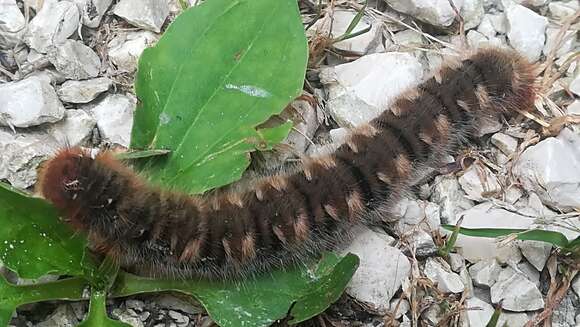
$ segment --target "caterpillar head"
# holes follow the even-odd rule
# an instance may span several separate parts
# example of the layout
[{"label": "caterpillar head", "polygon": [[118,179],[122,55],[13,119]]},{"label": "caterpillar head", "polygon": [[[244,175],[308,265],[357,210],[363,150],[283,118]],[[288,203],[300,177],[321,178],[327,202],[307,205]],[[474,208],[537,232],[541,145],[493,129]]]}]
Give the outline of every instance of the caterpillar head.
[{"label": "caterpillar head", "polygon": [[83,190],[84,178],[81,170],[94,160],[88,151],[77,147],[64,149],[58,152],[57,155],[45,162],[40,168],[37,186],[37,192],[54,205],[58,209],[70,213],[79,208],[80,204],[78,196]]}]

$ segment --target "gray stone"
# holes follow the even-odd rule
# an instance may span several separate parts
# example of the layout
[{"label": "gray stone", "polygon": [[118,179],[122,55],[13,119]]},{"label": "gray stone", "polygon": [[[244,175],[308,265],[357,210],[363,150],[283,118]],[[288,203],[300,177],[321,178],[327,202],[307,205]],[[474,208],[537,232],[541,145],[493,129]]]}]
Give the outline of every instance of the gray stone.
[{"label": "gray stone", "polygon": [[346,139],[349,134],[349,129],[347,128],[336,128],[338,129],[333,129],[329,131],[330,136],[333,142],[336,143],[343,143],[347,140]]},{"label": "gray stone", "polygon": [[479,162],[474,162],[458,179],[460,185],[467,195],[467,198],[476,201],[483,201],[489,197],[492,197],[500,191],[501,187],[496,177],[489,169]]},{"label": "gray stone", "polygon": [[507,18],[505,14],[506,13],[499,13],[497,14],[492,14],[489,16],[492,24],[496,32],[502,34],[506,34],[508,29]]},{"label": "gray stone", "polygon": [[322,70],[320,76],[322,83],[327,87],[329,98],[326,108],[341,127],[352,127],[368,121],[377,116],[391,105],[397,97],[408,88],[417,84],[422,77],[423,69],[418,60],[410,54],[397,52],[377,53],[364,56],[352,62],[328,68]]},{"label": "gray stone", "polygon": [[0,179],[7,179],[13,186],[21,189],[25,189],[35,184],[36,178],[36,170],[39,164],[53,154],[55,150],[59,148],[58,143],[51,137],[43,133],[13,134],[0,129]]},{"label": "gray stone", "polygon": [[92,109],[93,114],[97,121],[97,125],[102,137],[108,142],[120,145],[125,147],[129,147],[131,133],[133,122],[133,115],[136,105],[136,99],[132,96],[128,96],[120,94],[112,94],[103,99],[97,106]]},{"label": "gray stone", "polygon": [[141,319],[140,320],[140,315],[133,310],[134,309],[129,309],[123,310],[120,308],[114,308],[111,313],[112,316],[120,321],[128,324],[133,327],[143,327],[145,326]]},{"label": "gray stone", "polygon": [[534,7],[539,7],[543,6],[551,0],[512,0],[523,5]]},{"label": "gray stone", "polygon": [[488,323],[494,312],[492,305],[483,301],[476,297],[471,297],[466,300],[467,312],[467,319],[470,327],[485,327]]},{"label": "gray stone", "polygon": [[580,96],[580,74],[578,74],[572,81],[569,86],[570,91],[577,95],[578,96]]},{"label": "gray stone", "polygon": [[177,311],[169,310],[168,313],[169,316],[176,322],[178,326],[186,326],[188,325],[190,320],[189,317],[178,312]]},{"label": "gray stone", "polygon": [[514,173],[520,180],[526,190],[535,192],[545,204],[553,206],[565,211],[580,207],[580,150],[580,135],[574,133],[568,129],[563,129],[557,137],[549,137],[535,145],[527,148],[519,158],[514,168]]},{"label": "gray stone", "polygon": [[460,12],[463,18],[464,22],[464,26],[465,30],[471,29],[479,25],[482,20],[484,13],[483,0],[463,0],[463,4],[460,8]]},{"label": "gray stone", "polygon": [[86,26],[92,28],[97,28],[99,25],[104,14],[111,4],[113,0],[74,0],[79,7],[82,19],[82,23]]},{"label": "gray stone", "polygon": [[544,302],[542,295],[534,283],[529,280],[523,275],[518,273],[510,267],[506,267],[500,273],[497,281],[491,288],[491,297],[494,304],[502,303],[502,307],[507,310],[519,312],[537,310],[543,308]]},{"label": "gray stone", "polygon": [[573,16],[580,8],[580,2],[572,0],[574,1],[551,1],[548,5],[550,15],[556,20],[563,21],[569,17]]},{"label": "gray stone", "polygon": [[50,126],[47,131],[57,142],[58,144],[72,146],[76,146],[81,145],[88,140],[96,123],[96,120],[83,110],[79,110],[69,109],[71,110],[66,110],[64,119]]},{"label": "gray stone", "polygon": [[48,48],[48,58],[58,71],[62,73],[67,79],[83,79],[92,78],[98,76],[100,70],[101,62],[97,54],[92,49],[85,45],[81,41],[67,40],[61,44]]},{"label": "gray stone", "polygon": [[452,271],[448,264],[444,261],[439,258],[428,258],[425,264],[424,272],[427,277],[435,284],[439,290],[445,293],[460,293],[464,291],[465,287],[460,276]]},{"label": "gray stone", "polygon": [[448,175],[446,176],[437,176],[434,181],[433,192],[431,200],[436,203],[441,207],[441,222],[445,224],[456,221],[456,215],[474,206],[474,203],[468,199],[465,193],[461,188],[460,184],[454,176]]},{"label": "gray stone", "polygon": [[580,297],[580,275],[577,275],[573,280],[571,284],[571,287],[576,294]]},{"label": "gray stone", "polygon": [[580,115],[580,100],[575,100],[574,102],[567,107],[567,114],[572,115]]},{"label": "gray stone", "polygon": [[[396,10],[433,25],[446,27],[452,24],[456,15],[451,6],[447,0],[385,0],[392,8]],[[464,1],[462,0],[454,0],[454,3],[457,8],[462,8]]]},{"label": "gray stone", "polygon": [[551,252],[552,247],[549,243],[537,241],[522,241],[519,246],[521,251],[523,255],[538,271],[542,271],[548,259]]},{"label": "gray stone", "polygon": [[409,311],[410,307],[410,305],[408,301],[404,299],[398,298],[396,298],[390,301],[390,313],[395,319],[399,319],[400,318]]},{"label": "gray stone", "polygon": [[60,304],[56,309],[46,320],[40,322],[35,325],[37,327],[56,327],[54,326],[63,327],[72,327],[76,326],[79,322],[77,319],[75,314],[69,304]]},{"label": "gray stone", "polygon": [[477,262],[469,268],[469,272],[474,284],[477,286],[487,288],[491,287],[495,283],[498,278],[501,271],[501,267],[498,263],[496,259],[485,259]]},{"label": "gray stone", "polygon": [[503,125],[497,118],[498,117],[489,117],[489,119],[486,119],[481,122],[478,127],[474,134],[477,138],[483,137],[483,136],[497,132],[502,129]]},{"label": "gray stone", "polygon": [[399,250],[391,246],[392,238],[384,234],[380,234],[368,229],[364,229],[357,232],[355,238],[352,242],[343,252],[356,254],[360,259],[360,265],[347,287],[346,292],[358,300],[366,303],[370,305],[372,309],[380,314],[386,314],[390,308],[389,303],[393,296],[401,286],[403,279],[409,276],[411,267],[410,263],[406,256]]},{"label": "gray stone", "polygon": [[0,125],[4,126],[17,127],[23,128],[58,121],[64,116],[64,108],[62,104],[59,100],[53,88],[46,79],[33,76],[20,81],[0,84],[0,116]]},{"label": "gray stone", "polygon": [[540,286],[540,274],[538,270],[528,262],[524,261],[523,261],[519,263],[514,268],[513,264],[511,267],[515,269],[520,273],[525,276],[528,280],[532,282],[539,288]]},{"label": "gray stone", "polygon": [[425,231],[430,232],[438,229],[441,223],[440,214],[440,208],[438,205],[431,202],[419,200],[412,200],[407,198],[403,198],[396,204],[392,210],[393,215],[397,218],[397,229],[401,234],[412,229],[421,229]]},{"label": "gray stone", "polygon": [[408,48],[422,47],[425,42],[421,33],[411,30],[404,30],[396,33],[392,36],[392,40],[395,45],[400,47],[410,49]]},{"label": "gray stone", "polygon": [[556,307],[555,307],[551,317],[551,327],[566,327],[575,325],[575,316],[578,309],[578,303],[580,299],[572,291],[568,291],[566,295]]},{"label": "gray stone", "polygon": [[523,6],[518,4],[510,3],[506,9],[507,25],[507,35],[511,45],[515,49],[522,55],[534,62],[539,59],[543,49],[545,40],[545,32],[548,22],[546,18]]},{"label": "gray stone", "polygon": [[25,31],[26,23],[23,15],[17,5],[16,0],[0,0],[0,49],[10,49],[17,45],[20,41]]},{"label": "gray stone", "polygon": [[511,136],[507,135],[503,133],[497,133],[491,136],[491,143],[494,145],[501,151],[506,155],[510,155],[516,151],[518,144],[518,140]]},{"label": "gray stone", "polygon": [[556,58],[561,57],[571,52],[575,46],[576,40],[577,31],[569,30],[564,33],[559,43],[557,42],[561,28],[557,28],[549,27],[546,31],[546,41],[545,45],[543,49],[543,54],[548,56],[553,49],[557,46],[557,49],[555,50]]},{"label": "gray stone", "polygon": [[57,88],[57,93],[62,102],[75,103],[87,103],[95,99],[100,94],[108,90],[113,84],[111,80],[105,77],[100,77],[98,78],[80,81],[67,81]]},{"label": "gray stone", "polygon": [[24,37],[25,43],[35,50],[41,53],[45,53],[50,46],[57,46],[63,42],[77,30],[79,23],[80,17],[78,8],[74,2],[63,0],[61,1],[45,1],[41,9],[29,24],[27,32]]},{"label": "gray stone", "polygon": [[458,272],[462,270],[465,266],[465,260],[460,254],[456,253],[449,253],[448,257],[450,266],[453,271]]},{"label": "gray stone", "polygon": [[141,312],[144,310],[145,306],[144,302],[139,300],[133,299],[129,299],[125,301],[125,306],[129,309],[131,309],[135,311],[136,312]]},{"label": "gray stone", "polygon": [[504,311],[502,311],[498,320],[497,326],[513,327],[520,326],[524,326],[530,319],[526,313],[519,313]]},{"label": "gray stone", "polygon": [[488,38],[495,37],[496,33],[496,31],[493,25],[492,20],[492,15],[488,14],[486,14],[482,19],[477,29],[477,31]]},{"label": "gray stone", "polygon": [[130,73],[135,71],[137,67],[137,63],[140,56],[144,49],[156,43],[158,39],[157,35],[148,31],[139,31],[137,32],[133,32],[123,33],[111,40],[108,45],[109,57],[111,60],[119,70],[123,70]]},{"label": "gray stone", "polygon": [[280,116],[284,119],[288,119],[293,121],[294,125],[287,138],[282,142],[291,146],[293,149],[300,153],[304,153],[307,147],[312,144],[312,139],[319,125],[319,121],[316,108],[308,100],[296,99],[290,105],[292,109],[292,113],[284,116],[284,111]]},{"label": "gray stone", "polygon": [[115,7],[113,11],[115,15],[119,16],[126,20],[133,25],[144,29],[159,33],[169,13],[169,4],[167,0],[121,0]]}]

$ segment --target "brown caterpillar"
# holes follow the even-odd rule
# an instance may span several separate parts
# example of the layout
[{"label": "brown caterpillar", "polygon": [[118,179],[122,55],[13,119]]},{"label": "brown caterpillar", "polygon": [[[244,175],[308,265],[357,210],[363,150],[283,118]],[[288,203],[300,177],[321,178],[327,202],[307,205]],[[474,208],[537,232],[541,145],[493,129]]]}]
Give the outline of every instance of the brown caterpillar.
[{"label": "brown caterpillar", "polygon": [[465,60],[445,66],[438,73],[395,102],[392,108],[370,122],[353,130],[347,141],[329,155],[306,159],[285,173],[264,177],[243,190],[223,190],[203,196],[190,196],[150,186],[125,165],[114,159],[111,153],[105,151],[94,158],[79,148],[63,149],[42,167],[38,187],[39,192],[57,207],[74,227],[86,233],[95,251],[113,256],[124,266],[145,275],[218,279],[235,279],[302,262],[349,239],[349,230],[357,224],[373,224],[379,222],[425,167],[439,167],[445,155],[453,153],[461,143],[466,141],[481,121],[492,115],[528,110],[533,106],[535,95],[533,66],[519,55],[508,50],[488,49],[481,50]]}]

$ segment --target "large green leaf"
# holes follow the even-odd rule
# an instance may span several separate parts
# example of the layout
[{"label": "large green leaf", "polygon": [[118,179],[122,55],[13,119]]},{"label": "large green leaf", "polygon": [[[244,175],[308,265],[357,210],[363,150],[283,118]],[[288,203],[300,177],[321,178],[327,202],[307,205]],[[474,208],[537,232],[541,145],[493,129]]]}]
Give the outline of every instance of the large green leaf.
[{"label": "large green leaf", "polygon": [[340,296],[358,266],[358,257],[350,254],[341,259],[330,252],[317,265],[285,272],[280,271],[274,272],[268,277],[264,276],[258,280],[249,280],[239,284],[201,281],[197,282],[174,280],[160,280],[148,279],[127,274],[120,274],[112,290],[112,295],[121,297],[133,294],[166,291],[176,291],[195,296],[204,306],[215,322],[223,327],[254,326],[268,326],[277,320],[284,318],[292,306],[290,315],[294,317],[293,323],[303,321],[323,311]]},{"label": "large green leaf", "polygon": [[148,174],[152,180],[190,192],[199,192],[230,183],[239,178],[249,163],[248,152],[254,150],[266,133],[258,133],[255,127],[283,109],[301,91],[307,60],[307,44],[296,0],[207,0],[203,4],[186,10],[171,24],[155,47],[146,49],[140,58],[135,90],[139,100],[132,132],[132,149],[166,149],[172,152],[165,157],[148,161]]},{"label": "large green leaf", "polygon": [[12,188],[4,183],[0,183],[0,245],[0,261],[10,269],[17,273],[22,278],[34,279],[47,274],[53,274],[83,276],[92,280],[96,277],[93,273],[96,267],[85,256],[85,247],[86,241],[80,235],[74,235],[68,226],[59,220],[56,210],[42,199],[31,197]]},{"label": "large green leaf", "polygon": [[15,309],[20,305],[50,300],[78,300],[83,299],[83,293],[86,286],[86,280],[79,278],[73,278],[42,284],[38,284],[18,286],[8,283],[0,274],[0,326],[7,326]]}]

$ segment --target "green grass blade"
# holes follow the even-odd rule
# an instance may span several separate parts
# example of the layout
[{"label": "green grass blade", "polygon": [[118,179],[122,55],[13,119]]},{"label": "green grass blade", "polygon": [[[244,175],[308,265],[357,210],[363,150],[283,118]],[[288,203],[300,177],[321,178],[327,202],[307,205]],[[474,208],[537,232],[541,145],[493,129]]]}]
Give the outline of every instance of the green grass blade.
[{"label": "green grass blade", "polygon": [[[509,229],[495,228],[467,228],[461,227],[459,233],[465,235],[478,237],[493,238],[515,234],[519,240],[527,240],[542,241],[557,246],[564,249],[569,243],[568,239],[561,233],[553,231],[541,230]],[[452,231],[455,226],[451,225],[442,225],[443,228],[447,230]]]},{"label": "green grass blade", "polygon": [[359,23],[363,16],[369,0],[365,0],[365,2],[362,8],[358,11],[356,15],[350,23],[345,32],[340,36],[333,40],[334,43],[354,37],[362,34],[367,32],[371,29],[369,28],[368,28],[362,31],[359,31],[356,33],[351,34],[354,29]]}]

